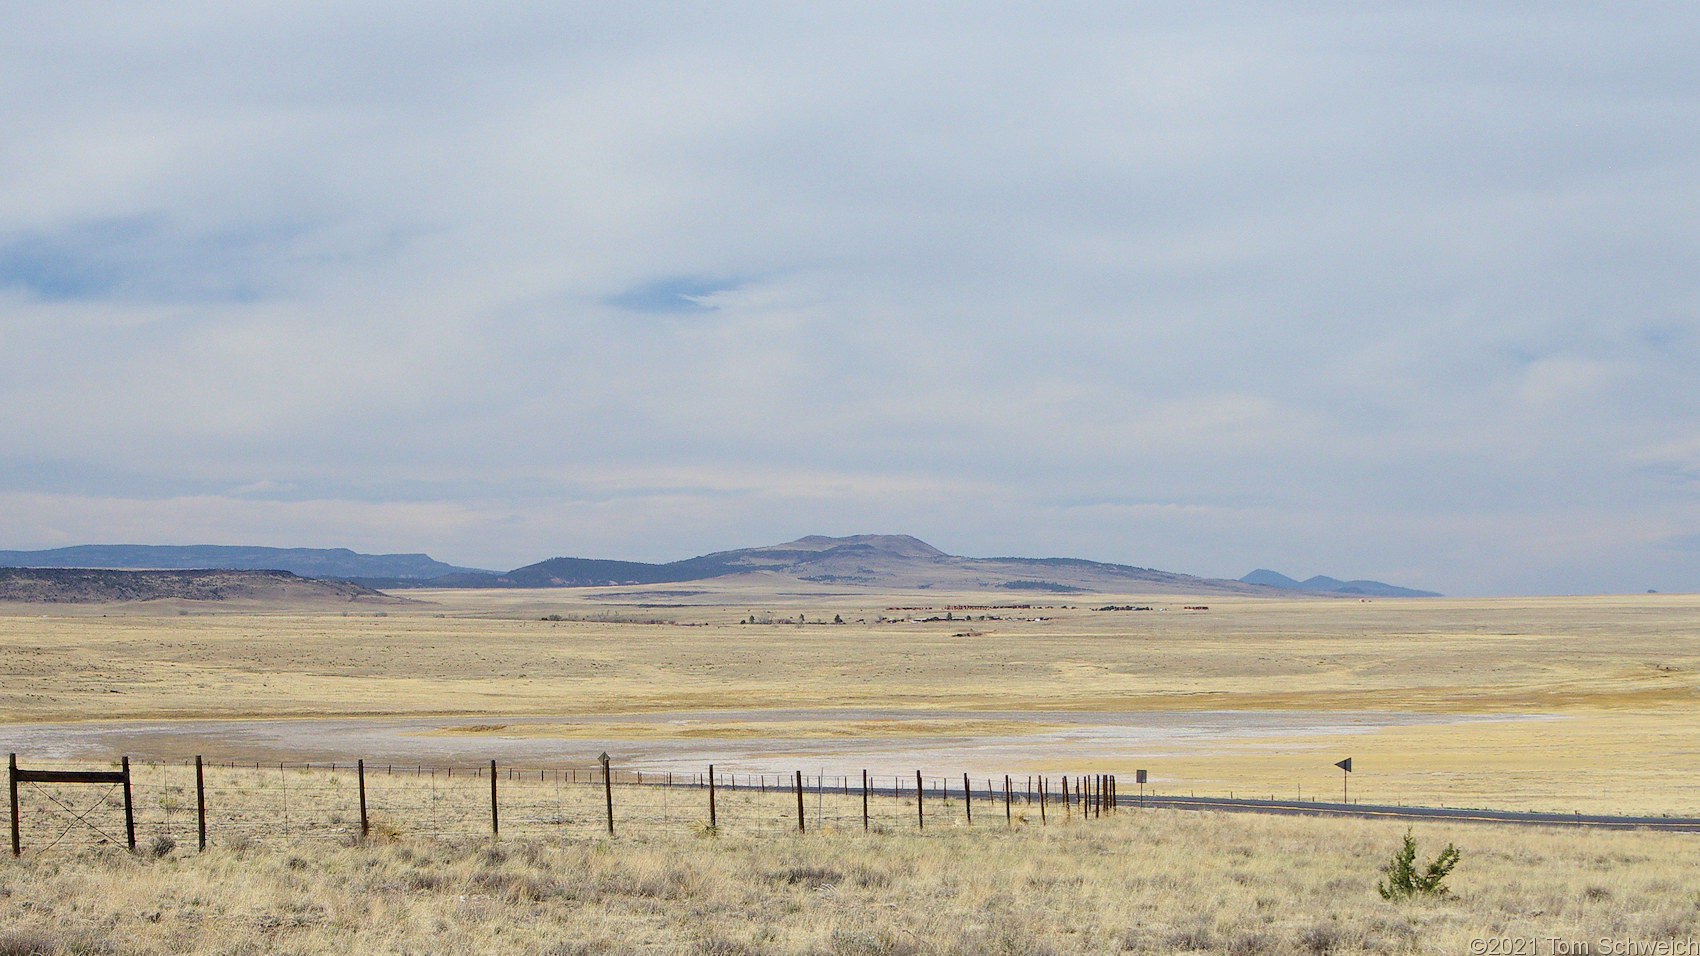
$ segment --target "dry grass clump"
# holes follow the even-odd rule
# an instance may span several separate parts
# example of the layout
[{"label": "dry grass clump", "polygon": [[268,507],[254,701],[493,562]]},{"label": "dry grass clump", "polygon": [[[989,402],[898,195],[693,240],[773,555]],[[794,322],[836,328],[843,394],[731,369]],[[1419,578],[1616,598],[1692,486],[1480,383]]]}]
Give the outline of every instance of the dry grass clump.
[{"label": "dry grass clump", "polygon": [[873,834],[845,831],[782,837],[671,832],[606,839],[439,840],[402,836],[364,843],[216,844],[203,856],[183,847],[155,855],[100,848],[0,865],[0,953],[320,954],[338,953],[711,954],[1128,953],[1315,954],[1466,952],[1471,937],[1529,935],[1585,939],[1681,939],[1700,931],[1692,861],[1700,839],[1685,834],[1561,831],[1481,825],[1418,827],[1415,835],[1425,849],[1455,841],[1464,852],[1448,897],[1399,904],[1381,901],[1374,886],[1406,830],[1402,823],[1152,811],[1063,826]]}]

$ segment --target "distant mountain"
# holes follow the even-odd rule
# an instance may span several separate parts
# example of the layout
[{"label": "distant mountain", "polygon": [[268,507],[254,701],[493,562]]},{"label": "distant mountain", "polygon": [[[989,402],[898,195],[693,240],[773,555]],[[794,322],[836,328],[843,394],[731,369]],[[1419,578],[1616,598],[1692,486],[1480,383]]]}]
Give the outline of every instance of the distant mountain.
[{"label": "distant mountain", "polygon": [[813,575],[799,575],[811,580],[823,580],[822,569],[838,569],[847,560],[863,559],[879,562],[931,561],[949,556],[922,541],[906,535],[857,535],[839,538],[809,536],[784,544],[714,553],[663,564],[577,558],[554,558],[500,575],[503,586],[534,587],[667,583],[696,580],[757,571],[811,571]]},{"label": "distant mountain", "polygon": [[1274,571],[1266,569],[1258,569],[1238,579],[1243,583],[1294,590],[1304,589],[1299,581]]},{"label": "distant mountain", "polygon": [[483,573],[475,569],[461,568],[435,560],[424,554],[365,555],[343,548],[327,549],[220,546],[86,545],[39,551],[0,551],[0,567],[189,570],[194,569],[281,570],[305,577],[348,579],[353,578],[383,578],[399,580],[431,579],[458,573]]},{"label": "distant mountain", "polygon": [[345,603],[349,602],[402,603],[399,599],[350,582],[313,580],[284,571],[266,570],[124,570],[38,567],[34,568],[0,568],[0,602],[43,604],[68,604],[153,601],[171,599],[204,602],[235,601]]},{"label": "distant mountain", "polygon": [[895,588],[990,589],[1057,595],[1088,591],[1269,594],[1271,590],[1395,597],[1436,596],[1426,592],[1369,581],[1342,581],[1320,575],[1302,582],[1263,568],[1234,581],[1073,558],[969,557],[951,555],[910,535],[862,535],[836,537],[814,535],[781,544],[717,552],[665,563],[652,563],[580,557],[557,557],[505,572],[456,567],[420,554],[362,554],[346,549],[292,549],[226,546],[87,545],[40,551],[0,551],[0,568],[52,569],[281,571],[302,577],[352,582],[367,588],[543,588],[678,583],[737,575],[762,575],[815,583]]},{"label": "distant mountain", "polygon": [[1388,597],[1439,597],[1439,593],[1401,587],[1375,581],[1365,580],[1342,581],[1328,576],[1316,575],[1302,582],[1268,569],[1258,569],[1239,579],[1242,583],[1293,590],[1327,593]]},{"label": "distant mountain", "polygon": [[1261,589],[1236,582],[1070,558],[964,557],[950,555],[909,535],[860,535],[833,537],[816,535],[781,544],[721,552],[660,564],[573,557],[554,558],[500,574],[457,574],[431,580],[394,581],[358,580],[376,587],[542,587],[640,585],[686,582],[735,575],[768,575],[816,583],[902,588],[1002,589],[1054,595],[1084,591],[1171,591],[1191,593],[1265,593]]}]

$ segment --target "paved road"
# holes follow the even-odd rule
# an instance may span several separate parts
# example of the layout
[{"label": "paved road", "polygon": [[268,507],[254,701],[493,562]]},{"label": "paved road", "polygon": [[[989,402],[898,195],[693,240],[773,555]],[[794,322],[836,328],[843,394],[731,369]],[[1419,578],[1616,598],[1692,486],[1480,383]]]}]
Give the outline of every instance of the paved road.
[{"label": "paved road", "polygon": [[[1627,830],[1640,829],[1680,832],[1700,832],[1700,817],[1636,816],[1526,812],[1482,809],[1204,797],[1188,797],[1149,794],[1141,795],[1117,794],[1116,804],[1131,810],[1147,808],[1362,818],[1470,822]],[[871,786],[869,796],[914,796],[912,786],[899,790],[889,786]],[[975,790],[975,806],[991,803],[990,813],[998,814],[1000,799],[987,799],[979,789]],[[929,804],[943,796],[929,781],[926,798]],[[780,778],[783,782],[768,790],[790,790],[790,779]],[[816,785],[805,777],[805,797],[813,793]],[[721,784],[722,789],[753,789],[747,785]],[[852,781],[849,792],[859,792],[859,786]],[[961,790],[952,791],[960,800]],[[1022,805],[1021,795],[1013,802]],[[1051,813],[1063,812],[1058,806]]]},{"label": "paved road", "polygon": [[[1143,799],[1143,806],[1175,809],[1270,813],[1277,814],[1502,823],[1530,825],[1622,829],[1646,829],[1683,832],[1700,832],[1700,818],[1690,817],[1601,815],[1524,812],[1477,809],[1267,800],[1162,796],[1147,795]],[[1140,797],[1120,794],[1117,801],[1120,805],[1137,808],[1141,803]]]}]

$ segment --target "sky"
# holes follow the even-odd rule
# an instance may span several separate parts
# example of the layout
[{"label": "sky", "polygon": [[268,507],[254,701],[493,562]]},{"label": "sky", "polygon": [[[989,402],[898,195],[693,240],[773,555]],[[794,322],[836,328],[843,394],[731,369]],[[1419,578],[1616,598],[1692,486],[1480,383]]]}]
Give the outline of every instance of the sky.
[{"label": "sky", "polygon": [[1226,578],[1254,570],[1371,578],[1454,594],[1700,591],[1700,7],[1687,3],[587,3],[278,2],[0,3],[0,469],[0,549],[95,543],[240,544],[424,553],[457,564],[503,570],[557,555],[662,560],[819,534],[909,533],[954,554],[1082,557]]}]

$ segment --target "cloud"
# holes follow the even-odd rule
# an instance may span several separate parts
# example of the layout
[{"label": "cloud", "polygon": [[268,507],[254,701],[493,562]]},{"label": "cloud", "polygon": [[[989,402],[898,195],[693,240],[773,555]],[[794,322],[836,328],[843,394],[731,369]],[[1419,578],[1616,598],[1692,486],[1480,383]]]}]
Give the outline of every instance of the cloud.
[{"label": "cloud", "polygon": [[289,240],[302,231],[291,224],[268,224],[256,230],[229,229],[218,234],[188,237],[172,234],[159,216],[141,216],[73,224],[51,233],[28,231],[0,240],[0,288],[13,287],[47,300],[136,299],[176,302],[214,300],[246,301],[260,298],[266,291],[257,264],[287,256]]},{"label": "cloud", "polygon": [[[471,10],[372,2],[217,9],[168,0],[140,12],[71,2],[16,11],[0,48],[0,495],[59,494],[52,519],[13,518],[3,545],[31,548],[111,527],[234,543],[377,542],[466,564],[514,566],[561,550],[663,558],[820,530],[913,531],[961,552],[1071,554],[1234,577],[1256,566],[1322,567],[1452,592],[1692,586],[1693,564],[1659,542],[1692,518],[1694,455],[1648,453],[1700,432],[1700,280],[1693,275],[1700,174],[1688,51],[1697,16],[1680,6],[1643,10],[1634,21],[1580,8],[1072,4],[1058,10],[940,4],[825,9],[754,3],[641,8],[500,1]],[[163,500],[175,525],[147,524]]]},{"label": "cloud", "polygon": [[1664,546],[1677,551],[1694,552],[1700,552],[1700,533],[1691,533],[1669,537],[1664,543]]},{"label": "cloud", "polygon": [[717,307],[711,300],[714,295],[736,289],[740,283],[696,277],[673,277],[643,283],[609,298],[608,303],[629,312],[650,313],[686,313],[714,311]]}]

